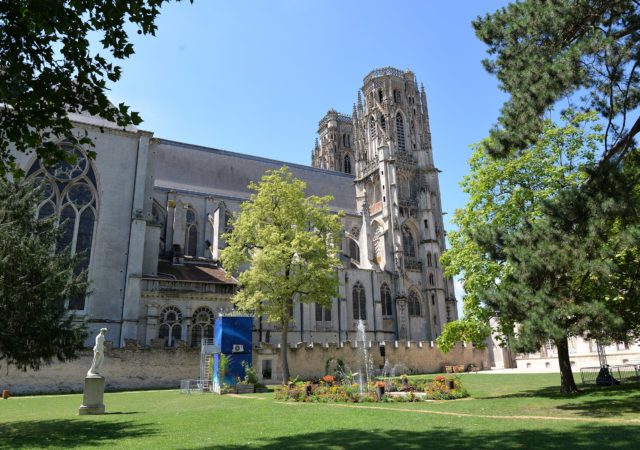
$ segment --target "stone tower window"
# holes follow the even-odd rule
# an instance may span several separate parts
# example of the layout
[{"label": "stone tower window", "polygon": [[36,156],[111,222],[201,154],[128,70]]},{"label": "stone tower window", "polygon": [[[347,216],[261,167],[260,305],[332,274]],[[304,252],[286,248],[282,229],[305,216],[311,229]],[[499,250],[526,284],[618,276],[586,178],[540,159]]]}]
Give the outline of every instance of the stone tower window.
[{"label": "stone tower window", "polygon": [[360,282],[356,282],[356,283],[353,287],[352,293],[353,313],[353,320],[366,320],[366,298],[364,289]]},{"label": "stone tower window", "polygon": [[405,256],[414,258],[416,255],[415,245],[415,241],[412,233],[409,228],[405,225],[402,229],[403,244],[404,252]]},{"label": "stone tower window", "polygon": [[377,134],[376,121],[374,117],[372,115],[370,119],[370,124],[369,128],[370,136],[372,142],[376,140]]},{"label": "stone tower window", "polygon": [[380,89],[378,91],[379,102],[382,103],[384,98],[383,91],[384,90]]},{"label": "stone tower window", "polygon": [[391,295],[389,286],[385,283],[383,283],[380,289],[381,301],[382,311],[382,315],[386,317],[392,316],[392,306]]},{"label": "stone tower window", "polygon": [[198,231],[197,225],[195,211],[189,207],[186,214],[185,246],[185,250],[184,252],[185,256],[197,257],[197,253]]},{"label": "stone tower window", "polygon": [[384,115],[383,114],[380,118],[380,125],[382,130],[386,130],[386,123]]},{"label": "stone tower window", "polygon": [[348,174],[351,174],[352,172],[350,155],[346,154],[345,153],[343,166],[344,168],[344,172]]},{"label": "stone tower window", "polygon": [[409,316],[416,317],[421,317],[421,309],[420,300],[416,292],[412,290],[409,295],[408,304],[408,310]]},{"label": "stone tower window", "polygon": [[[63,142],[60,146],[63,151],[75,157],[75,164],[61,161],[51,167],[45,167],[39,160],[35,160],[26,175],[33,179],[35,184],[43,186],[42,201],[38,208],[38,218],[44,218],[56,214],[59,218],[62,228],[56,251],[61,251],[67,247],[72,254],[79,254],[83,256],[76,270],[77,274],[89,268],[96,225],[98,209],[98,202],[96,177],[93,167],[82,150]],[[69,310],[85,310],[85,297],[80,298],[69,298],[67,306]]]},{"label": "stone tower window", "polygon": [[402,151],[406,151],[405,138],[404,125],[402,115],[398,112],[396,116],[396,130],[398,145],[398,149]]}]

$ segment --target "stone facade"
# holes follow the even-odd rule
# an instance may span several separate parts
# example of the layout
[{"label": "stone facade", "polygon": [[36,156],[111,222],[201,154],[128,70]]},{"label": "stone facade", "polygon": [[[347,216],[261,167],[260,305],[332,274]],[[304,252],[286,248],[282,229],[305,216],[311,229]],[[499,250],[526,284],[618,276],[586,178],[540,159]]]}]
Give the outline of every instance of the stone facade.
[{"label": "stone facade", "polygon": [[[102,371],[106,381],[106,391],[164,388],[178,388],[182,379],[193,379],[198,377],[200,360],[199,350],[181,344],[176,348],[166,348],[161,340],[162,347],[142,348],[135,345],[107,350]],[[391,369],[396,367],[399,373],[410,372],[419,373],[443,371],[444,366],[461,364],[472,365],[479,369],[488,367],[486,351],[460,345],[447,354],[443,354],[430,342],[401,342],[370,343],[369,352],[375,368],[382,367],[387,360]],[[9,390],[13,394],[82,392],[84,376],[92,361],[92,351],[86,350],[78,359],[64,363],[56,363],[43,367],[39,372],[10,370],[8,374],[3,370],[0,374],[0,388]],[[291,376],[302,378],[314,378],[324,374],[326,361],[331,358],[337,358],[343,361],[346,367],[353,369],[360,366],[358,360],[361,349],[355,343],[345,342],[339,344],[300,344],[291,346],[287,352]],[[253,359],[260,381],[268,384],[281,381],[279,358],[281,349],[278,345],[263,344],[254,348]]]},{"label": "stone facade", "polygon": [[[353,340],[358,319],[364,321],[369,341],[435,341],[444,323],[458,318],[452,280],[444,277],[438,259],[446,248],[437,173],[433,160],[426,97],[412,72],[386,68],[373,71],[366,76],[351,117],[331,110],[319,123],[319,141],[312,153],[312,167],[155,138],[152,133],[131,127],[123,129],[95,117],[75,114],[71,116],[79,134],[85,132],[94,140],[95,161],[84,159],[85,149],[66,147],[80,156],[81,166],[45,168],[31,155],[16,155],[30,176],[43,178],[54,194],[41,205],[40,214],[59,214],[68,220],[71,251],[86,251],[92,293],[85,299],[70,299],[69,310],[90,324],[90,337],[101,327],[109,328],[107,339],[122,348],[129,339],[145,347],[159,344],[173,347],[180,341],[196,348],[203,337],[212,337],[214,318],[232,309],[230,301],[237,284],[217,263],[230,217],[249,196],[248,183],[260,180],[265,171],[287,165],[294,175],[307,183],[307,195],[333,195],[332,211],[344,211],[343,267],[339,274],[340,289],[328,310],[313,304],[296,304],[290,334],[293,341],[337,343]],[[261,318],[254,319],[254,342],[276,345],[280,342],[279,330]]]}]

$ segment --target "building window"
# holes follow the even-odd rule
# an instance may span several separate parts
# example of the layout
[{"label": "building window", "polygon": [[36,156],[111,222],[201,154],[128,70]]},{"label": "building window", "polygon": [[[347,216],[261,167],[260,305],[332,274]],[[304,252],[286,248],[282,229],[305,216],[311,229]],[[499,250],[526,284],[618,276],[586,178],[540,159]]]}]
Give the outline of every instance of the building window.
[{"label": "building window", "polygon": [[270,380],[272,377],[272,360],[270,359],[264,359],[266,360],[262,360],[262,369],[261,367],[262,374],[262,378],[265,380]]},{"label": "building window", "polygon": [[391,294],[389,286],[385,283],[381,284],[380,292],[382,308],[382,315],[388,317],[393,315],[392,307]]},{"label": "building window", "polygon": [[427,255],[427,266],[430,267],[432,266],[432,256],[430,252],[428,252]]},{"label": "building window", "polygon": [[384,115],[381,115],[380,120],[380,125],[382,130],[386,130],[386,123]]},{"label": "building window", "polygon": [[434,305],[435,305],[435,294],[431,294],[431,304]]},{"label": "building window", "polygon": [[417,317],[421,316],[421,308],[420,301],[418,295],[414,290],[409,293],[408,304],[408,310],[409,316],[413,317]]},{"label": "building window", "polygon": [[213,339],[214,313],[207,307],[199,307],[194,313],[192,317],[191,336],[191,346],[196,347],[200,346],[202,339]]},{"label": "building window", "polygon": [[413,235],[409,228],[406,225],[402,227],[403,244],[404,252],[405,256],[414,258],[416,254],[415,241]]},{"label": "building window", "polygon": [[364,289],[359,281],[353,287],[352,293],[353,311],[353,316],[354,320],[366,320],[366,298]]},{"label": "building window", "polygon": [[197,257],[198,228],[197,225],[195,212],[193,209],[189,208],[186,213],[185,247],[185,256]]},{"label": "building window", "polygon": [[435,286],[435,283],[434,276],[431,272],[429,275],[429,283],[431,286]]},{"label": "building window", "polygon": [[398,149],[405,152],[406,148],[405,142],[404,125],[402,115],[398,112],[396,116],[396,130],[398,145]]},{"label": "building window", "polygon": [[399,91],[398,90],[394,90],[393,92],[394,100],[395,103],[400,103],[401,99],[401,95]]},{"label": "building window", "polygon": [[343,163],[344,168],[344,172],[348,174],[351,174],[352,172],[350,156],[347,153],[344,157],[344,165]]},{"label": "building window", "polygon": [[375,141],[375,140],[377,136],[377,132],[376,121],[374,117],[372,115],[370,119],[370,124],[369,128],[370,136],[372,142]]},{"label": "building window", "polygon": [[378,93],[379,102],[383,102],[384,97],[383,92],[383,91],[384,90],[380,89],[379,88]]},{"label": "building window", "polygon": [[182,313],[179,308],[172,306],[168,306],[161,311],[160,318],[159,338],[164,339],[166,347],[174,347],[177,340],[181,338],[182,328]]},{"label": "building window", "polygon": [[331,322],[332,318],[331,311],[331,307],[327,308],[323,307],[321,304],[317,303],[315,305],[315,313],[316,319],[315,317],[316,322]]},{"label": "building window", "polygon": [[[59,147],[71,157],[75,157],[75,163],[69,163],[61,161],[50,167],[46,167],[37,159],[27,171],[27,176],[34,180],[34,184],[43,187],[42,199],[38,209],[38,218],[44,218],[54,215],[58,215],[61,228],[61,234],[55,251],[61,251],[68,248],[71,253],[81,255],[81,259],[75,270],[76,274],[88,269],[90,264],[97,219],[98,206],[96,174],[92,165],[82,150],[63,142]],[[69,298],[67,308],[71,310],[85,310],[85,297]]]}]

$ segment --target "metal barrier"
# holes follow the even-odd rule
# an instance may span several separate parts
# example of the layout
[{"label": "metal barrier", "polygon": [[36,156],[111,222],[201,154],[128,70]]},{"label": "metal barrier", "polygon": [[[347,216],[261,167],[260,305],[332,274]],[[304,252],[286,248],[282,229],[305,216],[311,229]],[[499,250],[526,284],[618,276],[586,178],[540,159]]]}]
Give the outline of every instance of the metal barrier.
[{"label": "metal barrier", "polygon": [[180,381],[180,392],[184,394],[201,393],[214,393],[213,388],[211,380],[205,379],[185,379]]},{"label": "metal barrier", "polygon": [[[640,380],[640,366],[638,365],[627,364],[625,365],[598,367],[586,367],[580,369],[581,378],[583,384],[617,384],[624,381],[635,381]],[[602,372],[608,369],[610,377],[607,378],[606,372]],[[605,382],[612,377],[614,379],[610,382]]]}]

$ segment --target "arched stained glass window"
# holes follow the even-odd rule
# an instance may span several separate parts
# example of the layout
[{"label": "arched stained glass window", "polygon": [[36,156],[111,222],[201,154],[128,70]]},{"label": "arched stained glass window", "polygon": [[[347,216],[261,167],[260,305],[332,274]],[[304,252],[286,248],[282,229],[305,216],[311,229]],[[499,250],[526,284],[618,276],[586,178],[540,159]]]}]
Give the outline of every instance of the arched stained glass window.
[{"label": "arched stained glass window", "polygon": [[352,293],[353,313],[353,320],[366,320],[366,298],[364,289],[360,282],[357,282],[353,287]]},{"label": "arched stained glass window", "polygon": [[404,151],[406,150],[404,124],[402,115],[398,112],[396,116],[396,130],[398,146],[398,150]]},{"label": "arched stained glass window", "polygon": [[191,329],[191,346],[196,347],[200,346],[202,339],[213,339],[214,315],[213,311],[207,307],[200,307],[193,313]]},{"label": "arched stained glass window", "polygon": [[[67,248],[73,254],[78,254],[82,256],[74,272],[79,273],[84,270],[88,270],[90,264],[98,214],[98,202],[96,177],[93,166],[82,150],[67,143],[63,143],[59,145],[69,156],[74,162],[61,161],[52,166],[45,166],[38,160],[34,161],[27,173],[42,190],[42,201],[38,208],[38,218],[44,218],[54,215],[58,216],[61,227],[61,233],[56,248],[56,252]],[[67,307],[71,310],[85,310],[85,298],[70,298]]]},{"label": "arched stained glass window", "polygon": [[385,316],[392,316],[393,314],[392,309],[392,305],[391,294],[389,286],[385,283],[381,284],[380,293],[381,297],[382,315]]},{"label": "arched stained glass window", "polygon": [[198,230],[195,212],[193,209],[189,208],[186,213],[185,248],[184,254],[187,256],[196,257],[197,255]]},{"label": "arched stained glass window", "polygon": [[182,313],[180,309],[174,306],[168,306],[161,311],[160,316],[159,338],[164,339],[165,341],[165,346],[170,347],[175,346],[177,340],[181,338],[182,328]]}]

